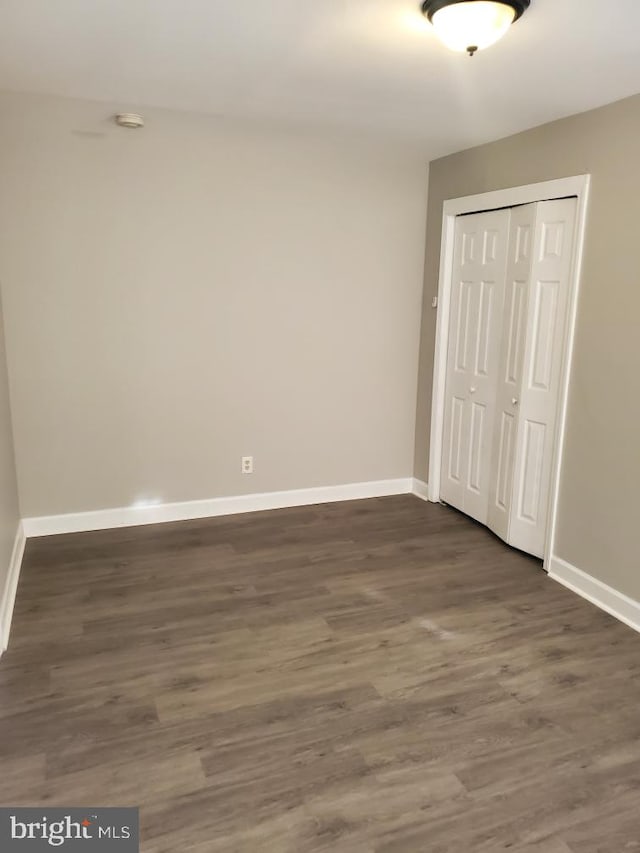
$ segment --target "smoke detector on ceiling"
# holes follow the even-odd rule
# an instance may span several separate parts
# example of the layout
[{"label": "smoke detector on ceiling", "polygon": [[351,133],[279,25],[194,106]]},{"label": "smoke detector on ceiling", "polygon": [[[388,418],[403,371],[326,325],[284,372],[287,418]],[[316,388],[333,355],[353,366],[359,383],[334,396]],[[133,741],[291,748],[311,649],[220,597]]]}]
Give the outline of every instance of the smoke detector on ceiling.
[{"label": "smoke detector on ceiling", "polygon": [[123,113],[115,115],[115,121],[119,126],[131,129],[135,129],[144,127],[144,120],[141,115],[133,113]]}]

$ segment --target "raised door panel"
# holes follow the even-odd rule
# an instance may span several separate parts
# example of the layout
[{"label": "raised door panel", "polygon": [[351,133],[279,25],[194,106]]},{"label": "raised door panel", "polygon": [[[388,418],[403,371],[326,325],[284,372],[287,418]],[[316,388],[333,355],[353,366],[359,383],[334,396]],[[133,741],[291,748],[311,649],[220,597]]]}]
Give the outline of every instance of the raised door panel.
[{"label": "raised door panel", "polygon": [[522,429],[523,443],[520,456],[521,474],[518,478],[518,491],[515,503],[515,519],[535,525],[540,524],[542,477],[544,462],[544,455],[546,440],[546,425],[529,420],[524,420]]},{"label": "raised door panel", "polygon": [[528,278],[524,279],[508,279],[507,288],[508,293],[507,302],[510,307],[506,332],[506,355],[505,368],[503,372],[503,381],[514,390],[518,387],[521,380],[526,328],[526,317],[528,294]]},{"label": "raised door panel", "polygon": [[451,408],[451,414],[449,419],[450,429],[447,438],[447,442],[449,450],[447,457],[447,465],[446,470],[448,479],[462,488],[463,482],[463,457],[462,434],[464,410],[464,400],[454,396],[450,400]]},{"label": "raised door panel", "polygon": [[498,438],[496,485],[494,501],[496,506],[503,512],[508,513],[510,504],[513,458],[514,446],[516,431],[516,422],[513,414],[506,412],[501,413]]},{"label": "raised door panel", "polygon": [[534,282],[532,338],[529,355],[528,388],[534,390],[549,391],[551,387],[554,361],[554,352],[558,339],[557,330],[559,289],[561,284],[560,279],[548,281],[539,281]]},{"label": "raised door panel", "polygon": [[492,342],[495,332],[493,325],[495,319],[494,300],[496,286],[494,281],[481,281],[479,297],[479,320],[476,340],[474,373],[476,377],[489,377],[492,367]]},{"label": "raised door panel", "polygon": [[454,341],[454,368],[457,373],[464,373],[469,369],[470,357],[470,316],[472,309],[471,302],[473,286],[473,282],[462,280],[456,284],[457,294],[457,309],[454,314],[455,322],[452,332]]},{"label": "raised door panel", "polygon": [[467,489],[477,495],[481,494],[483,483],[483,456],[485,441],[486,408],[484,404],[472,401],[470,405],[470,445],[468,459]]}]

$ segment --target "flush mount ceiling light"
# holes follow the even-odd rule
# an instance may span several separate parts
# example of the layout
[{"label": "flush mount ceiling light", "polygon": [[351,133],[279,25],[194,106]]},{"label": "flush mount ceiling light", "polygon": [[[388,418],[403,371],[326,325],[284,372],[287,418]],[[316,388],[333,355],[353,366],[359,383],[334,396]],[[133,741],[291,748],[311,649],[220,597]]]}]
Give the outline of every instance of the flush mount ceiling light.
[{"label": "flush mount ceiling light", "polygon": [[511,24],[521,17],[530,4],[530,0],[425,0],[422,6],[422,12],[432,24],[438,36],[444,44],[452,50],[461,52],[466,51],[471,57],[477,51],[492,45],[505,35]]}]

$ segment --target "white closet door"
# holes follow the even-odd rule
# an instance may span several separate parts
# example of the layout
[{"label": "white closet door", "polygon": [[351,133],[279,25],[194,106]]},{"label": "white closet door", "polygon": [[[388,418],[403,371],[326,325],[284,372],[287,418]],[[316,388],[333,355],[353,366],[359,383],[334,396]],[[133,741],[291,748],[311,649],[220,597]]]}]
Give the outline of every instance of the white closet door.
[{"label": "white closet door", "polygon": [[490,480],[488,519],[487,524],[501,538],[508,542],[510,520],[514,467],[518,430],[519,400],[521,392],[527,329],[527,318],[537,204],[533,203],[512,209],[509,234],[503,321],[501,331],[501,345],[497,381],[496,410]]},{"label": "white closet door", "polygon": [[576,198],[538,203],[528,304],[524,367],[518,406],[519,412],[515,460],[511,518],[508,543],[539,557],[544,556],[549,498],[551,468],[553,456],[561,367],[566,355],[566,335],[569,284],[576,217]]},{"label": "white closet door", "polygon": [[491,458],[499,350],[500,343],[510,210],[501,210],[461,217],[456,221],[456,236],[451,301],[451,320],[448,351],[441,498],[482,523],[487,523]]}]

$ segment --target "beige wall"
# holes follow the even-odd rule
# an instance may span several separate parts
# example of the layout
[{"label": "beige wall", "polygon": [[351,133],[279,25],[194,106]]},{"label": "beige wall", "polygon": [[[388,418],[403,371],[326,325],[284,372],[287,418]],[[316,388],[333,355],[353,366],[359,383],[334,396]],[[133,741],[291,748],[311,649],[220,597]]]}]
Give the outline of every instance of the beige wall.
[{"label": "beige wall", "polygon": [[[19,486],[24,517],[130,505],[141,500],[180,501],[247,493],[412,476],[426,202],[427,166],[418,155],[354,139],[334,139],[222,124],[200,116],[150,110],[144,131],[122,131],[107,120],[115,106],[70,100],[2,95],[3,131],[0,143],[0,274],[4,283]],[[255,475],[240,475],[241,455],[255,456]]]},{"label": "beige wall", "polygon": [[640,230],[640,170],[637,159],[640,136],[640,95],[605,107],[556,122],[433,162],[430,171],[424,302],[419,379],[415,474],[427,481],[431,387],[436,313],[430,308],[431,296],[437,292],[442,206],[445,199],[583,173],[592,174],[583,274],[579,304],[557,532],[557,555],[630,596],[640,600],[639,500],[636,485],[640,480],[640,401],[638,371],[640,364],[640,269],[637,261]]},{"label": "beige wall", "polygon": [[16,479],[7,375],[2,302],[0,297],[0,605],[2,604],[3,596],[14,543],[20,517]]}]

